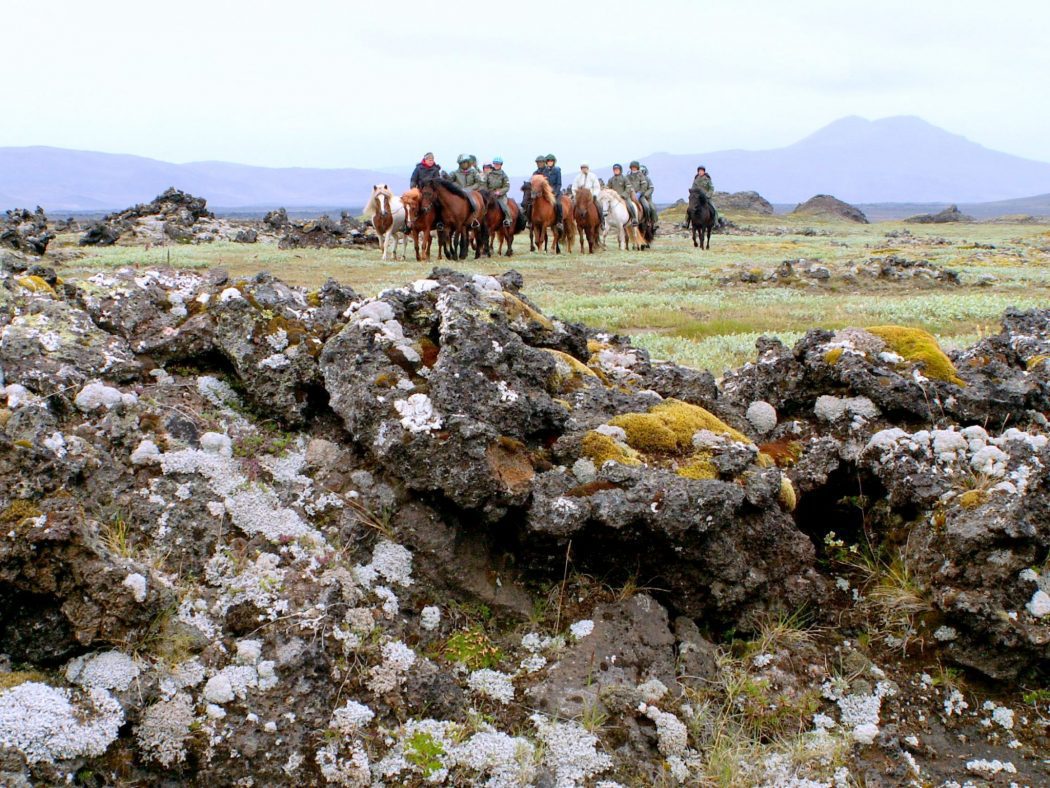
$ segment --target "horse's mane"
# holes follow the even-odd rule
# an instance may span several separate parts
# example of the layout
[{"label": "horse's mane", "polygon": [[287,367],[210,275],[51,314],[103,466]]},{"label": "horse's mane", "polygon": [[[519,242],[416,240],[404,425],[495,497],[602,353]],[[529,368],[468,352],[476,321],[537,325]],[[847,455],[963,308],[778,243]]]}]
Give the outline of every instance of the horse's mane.
[{"label": "horse's mane", "polygon": [[421,198],[421,191],[417,188],[414,187],[409,189],[401,195],[401,202],[408,204],[417,204]]},{"label": "horse's mane", "polygon": [[545,176],[538,174],[531,176],[530,184],[532,191],[539,191],[541,196],[553,204],[554,200],[553,190],[549,182]]},{"label": "horse's mane", "polygon": [[466,191],[452,181],[438,178],[430,182],[435,186],[442,188],[451,193],[461,198],[470,202],[470,198]]},{"label": "horse's mane", "polygon": [[613,199],[625,207],[628,206],[624,197],[623,197],[613,189],[607,187],[602,189],[601,195]]},{"label": "horse's mane", "polygon": [[588,187],[582,187],[576,190],[575,194],[577,203],[585,205],[594,201],[594,196]]}]

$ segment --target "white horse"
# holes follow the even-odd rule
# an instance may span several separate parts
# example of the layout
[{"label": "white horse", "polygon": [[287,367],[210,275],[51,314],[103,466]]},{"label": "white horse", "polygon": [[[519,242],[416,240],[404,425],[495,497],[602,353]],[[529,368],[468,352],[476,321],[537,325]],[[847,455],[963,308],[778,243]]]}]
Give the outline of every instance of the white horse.
[{"label": "white horse", "polygon": [[610,228],[615,230],[619,249],[630,249],[633,243],[635,249],[640,247],[637,227],[631,224],[630,215],[624,198],[611,189],[603,188],[598,196],[598,201],[605,215],[605,229],[602,236],[602,245],[607,247],[606,240]]},{"label": "white horse", "polygon": [[387,260],[391,240],[393,240],[393,259],[397,261],[397,248],[399,241],[402,245],[402,260],[404,260],[407,249],[407,214],[400,198],[392,193],[386,184],[373,185],[373,192],[365,208],[364,215],[366,219],[371,219],[378,236],[383,260]]}]

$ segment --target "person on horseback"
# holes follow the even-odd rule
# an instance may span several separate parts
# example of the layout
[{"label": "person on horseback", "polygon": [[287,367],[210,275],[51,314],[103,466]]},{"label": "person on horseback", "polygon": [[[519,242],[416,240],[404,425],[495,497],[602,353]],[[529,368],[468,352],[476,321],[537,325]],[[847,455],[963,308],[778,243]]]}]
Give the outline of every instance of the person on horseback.
[{"label": "person on horseback", "polygon": [[544,155],[536,156],[535,162],[537,167],[533,174],[539,174],[549,178],[549,171],[546,164],[546,158]]},{"label": "person on horseback", "polygon": [[484,175],[482,181],[482,188],[489,190],[496,199],[503,216],[503,224],[507,227],[511,226],[510,213],[506,198],[510,188],[510,178],[502,169],[503,162],[502,157],[493,157],[491,168]]},{"label": "person on horseback", "polygon": [[715,227],[721,227],[725,223],[713,201],[714,190],[711,176],[707,173],[705,165],[697,166],[697,172],[690,190],[697,189],[704,192],[712,206],[715,213]]},{"label": "person on horseback", "polygon": [[623,174],[621,164],[613,164],[613,174],[605,187],[611,189],[624,199],[630,216],[631,225],[638,225],[638,219],[633,199],[631,197],[631,187],[627,179]]},{"label": "person on horseback", "polygon": [[631,190],[638,194],[638,198],[643,208],[643,218],[651,222],[655,222],[654,208],[651,199],[654,188],[652,183],[647,174],[641,171],[641,164],[637,161],[632,161],[629,165],[630,173],[626,179]]},{"label": "person on horseback", "polygon": [[461,154],[457,159],[459,168],[451,177],[452,182],[464,189],[468,191],[475,191],[482,187],[481,177],[476,168],[471,165],[471,157]]},{"label": "person on horseback", "polygon": [[574,180],[572,187],[573,197],[580,188],[587,188],[591,193],[598,211],[602,230],[604,226],[605,217],[600,204],[597,199],[601,189],[599,181],[596,175],[589,170],[589,164],[586,162],[581,162],[580,167],[580,172]]},{"label": "person on horseback", "polygon": [[555,206],[556,222],[559,226],[563,225],[563,213],[560,198],[562,187],[562,177],[561,168],[556,165],[556,157],[552,154],[547,154],[545,158],[546,171],[546,176],[552,188],[555,200]]},{"label": "person on horseback", "polygon": [[413,188],[420,188],[428,182],[441,176],[441,170],[440,166],[436,164],[433,153],[427,152],[422,159],[416,166],[410,178],[410,186]]}]

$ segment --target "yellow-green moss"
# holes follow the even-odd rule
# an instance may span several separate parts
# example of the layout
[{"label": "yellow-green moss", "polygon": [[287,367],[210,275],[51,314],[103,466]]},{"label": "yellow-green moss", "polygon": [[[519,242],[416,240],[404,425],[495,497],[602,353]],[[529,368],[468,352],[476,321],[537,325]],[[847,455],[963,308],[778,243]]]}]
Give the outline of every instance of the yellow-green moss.
[{"label": "yellow-green moss", "polygon": [[962,493],[959,497],[959,505],[966,509],[974,508],[984,503],[987,499],[987,493],[983,490],[973,489]]},{"label": "yellow-green moss", "polygon": [[610,345],[591,338],[587,343],[587,352],[593,355],[600,352],[600,351],[608,349]]},{"label": "yellow-green moss", "polygon": [[625,432],[628,445],[632,448],[642,452],[651,453],[668,453],[675,452],[678,448],[678,442],[675,432],[670,429],[659,416],[649,413],[626,413],[615,417],[609,421],[610,425],[622,428]]},{"label": "yellow-green moss", "polygon": [[55,290],[40,276],[32,275],[34,276],[25,276],[17,278],[16,281],[19,285],[31,292],[38,293],[45,293],[52,296],[56,296]]},{"label": "yellow-green moss", "polygon": [[1050,356],[1046,355],[1034,355],[1026,363],[1026,368],[1030,370],[1043,363],[1050,360]]},{"label": "yellow-green moss", "polygon": [[691,447],[693,435],[700,430],[706,430],[718,434],[724,434],[732,440],[747,444],[752,443],[747,436],[726,424],[704,408],[674,399],[667,399],[651,409],[649,413],[658,416],[675,434],[680,447]]},{"label": "yellow-green moss", "polygon": [[677,470],[677,475],[687,478],[701,480],[718,478],[718,470],[712,460],[710,453],[706,452],[698,452]]},{"label": "yellow-green moss", "polygon": [[642,464],[638,453],[632,449],[624,447],[608,436],[595,431],[589,431],[581,438],[581,451],[582,455],[592,460],[598,468],[610,460],[624,465],[636,466]]},{"label": "yellow-green moss", "polygon": [[938,345],[935,338],[923,329],[890,325],[870,327],[865,329],[870,333],[882,338],[891,350],[910,361],[923,363],[925,376],[931,379],[946,381],[961,386],[965,385],[951,361]]},{"label": "yellow-green moss", "polygon": [[760,468],[767,468],[774,467],[776,464],[774,459],[767,453],[761,451],[757,454],[755,462]]},{"label": "yellow-green moss", "polygon": [[4,691],[28,682],[47,683],[49,677],[45,674],[34,671],[14,671],[12,672],[0,672],[0,691]]},{"label": "yellow-green moss", "polygon": [[14,499],[0,514],[0,523],[5,524],[16,524],[28,518],[32,518],[39,517],[42,513],[38,506],[29,500],[19,499]]},{"label": "yellow-green moss", "polygon": [[832,366],[839,361],[843,353],[843,348],[839,347],[838,348],[834,348],[826,353],[824,357],[825,362]]},{"label": "yellow-green moss", "polygon": [[747,443],[751,442],[745,435],[734,429],[703,408],[674,399],[668,399],[651,408],[648,413],[626,413],[610,419],[609,424],[624,429],[630,446],[638,451],[662,453],[681,452],[692,448],[692,438],[697,431],[706,430],[718,434],[724,434],[732,440]]},{"label": "yellow-green moss", "polygon": [[553,356],[556,362],[556,370],[549,383],[555,392],[562,393],[577,388],[583,378],[596,378],[600,377],[582,362],[569,354],[555,349],[547,348],[540,349]]},{"label": "yellow-green moss", "polygon": [[797,505],[797,495],[792,483],[787,476],[781,475],[781,489],[778,497],[778,501],[782,507],[789,512],[794,511]]},{"label": "yellow-green moss", "polygon": [[503,294],[503,306],[508,318],[512,321],[520,318],[528,322],[534,322],[548,330],[553,330],[554,326],[551,320],[531,307],[519,298],[510,293],[505,291]]},{"label": "yellow-green moss", "polygon": [[13,415],[11,410],[7,408],[0,408],[0,428],[5,427],[11,416]]},{"label": "yellow-green moss", "polygon": [[310,291],[306,297],[306,302],[309,307],[315,308],[320,307],[321,304],[320,291]]}]

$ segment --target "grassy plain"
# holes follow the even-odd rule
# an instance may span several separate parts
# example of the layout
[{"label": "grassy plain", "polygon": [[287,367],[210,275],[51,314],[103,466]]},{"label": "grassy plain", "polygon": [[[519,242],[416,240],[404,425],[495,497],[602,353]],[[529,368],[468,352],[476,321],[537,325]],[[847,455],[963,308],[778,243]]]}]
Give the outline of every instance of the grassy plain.
[{"label": "grassy plain", "polygon": [[[903,324],[926,328],[948,348],[969,344],[982,334],[997,332],[999,315],[1010,305],[1025,308],[1050,306],[1050,225],[980,223],[976,224],[912,225],[891,222],[863,225],[786,217],[735,216],[735,223],[752,234],[714,235],[711,251],[697,251],[685,237],[659,237],[651,251],[628,252],[612,249],[596,255],[545,255],[529,252],[525,236],[516,237],[514,257],[458,261],[453,267],[467,272],[499,273],[514,267],[525,276],[526,293],[550,315],[629,335],[656,356],[711,370],[717,375],[754,357],[754,340],[762,334],[776,335],[791,344],[808,328]],[[170,265],[191,268],[226,268],[234,278],[268,270],[289,283],[314,288],[331,276],[367,295],[423,277],[437,262],[399,261],[382,262],[376,248],[325,250],[279,250],[273,245],[219,243],[204,245],[90,248],[80,257],[55,264],[61,276],[75,279],[113,267]],[[862,276],[851,282],[846,275],[852,267],[890,254],[958,271],[962,284],[952,286],[925,280],[889,281]],[[830,269],[827,281],[799,276],[790,281],[741,282],[740,273],[751,272],[760,278],[786,260],[801,260]],[[58,238],[56,260],[76,245],[76,235]],[[679,217],[667,213],[664,227]]]}]

